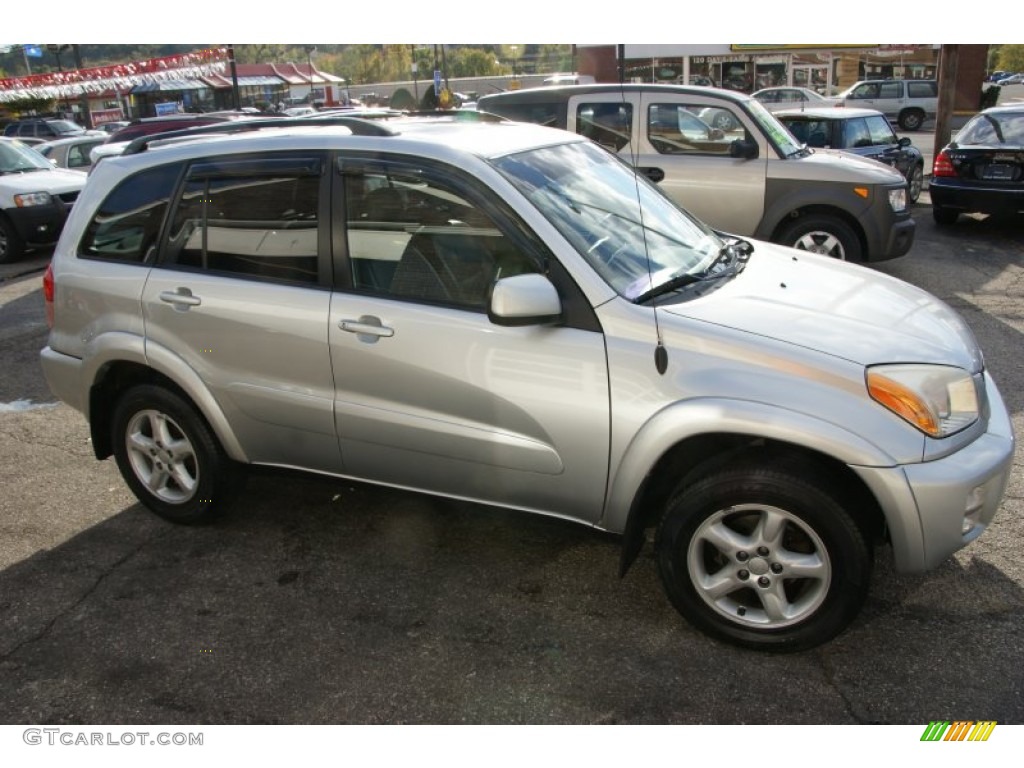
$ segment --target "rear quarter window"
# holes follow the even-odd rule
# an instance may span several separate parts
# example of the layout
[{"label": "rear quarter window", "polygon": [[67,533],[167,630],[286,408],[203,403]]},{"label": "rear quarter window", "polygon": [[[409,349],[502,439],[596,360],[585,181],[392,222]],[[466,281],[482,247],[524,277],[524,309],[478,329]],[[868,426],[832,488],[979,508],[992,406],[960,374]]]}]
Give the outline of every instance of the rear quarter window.
[{"label": "rear quarter window", "polygon": [[181,166],[176,164],[147,169],[125,179],[111,192],[99,207],[87,226],[79,248],[79,257],[139,263],[151,261],[156,249],[157,239],[167,211],[169,201],[181,172]]}]

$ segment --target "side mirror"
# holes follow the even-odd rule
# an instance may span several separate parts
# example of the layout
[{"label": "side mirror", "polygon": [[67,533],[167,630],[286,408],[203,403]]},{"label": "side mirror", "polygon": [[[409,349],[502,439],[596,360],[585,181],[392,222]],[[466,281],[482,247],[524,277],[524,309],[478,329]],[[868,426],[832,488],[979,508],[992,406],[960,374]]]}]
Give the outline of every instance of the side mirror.
[{"label": "side mirror", "polygon": [[541,274],[532,273],[517,275],[500,279],[493,285],[488,312],[489,319],[496,325],[511,326],[536,325],[556,322],[561,318],[562,310],[561,302],[556,289],[549,279]]},{"label": "side mirror", "polygon": [[758,145],[755,141],[742,139],[737,139],[730,143],[730,157],[742,159],[756,159],[759,153],[759,149]]},{"label": "side mirror", "polygon": [[909,137],[900,137],[898,140],[898,146],[901,148],[905,148],[911,146],[913,140]]}]

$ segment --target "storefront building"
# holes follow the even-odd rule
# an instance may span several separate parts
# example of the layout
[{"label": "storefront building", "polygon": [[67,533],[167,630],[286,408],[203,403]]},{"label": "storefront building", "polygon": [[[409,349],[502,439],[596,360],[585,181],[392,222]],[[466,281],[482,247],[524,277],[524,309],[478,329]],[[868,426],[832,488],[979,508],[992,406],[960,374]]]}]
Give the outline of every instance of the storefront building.
[{"label": "storefront building", "polygon": [[[712,45],[628,45],[624,47],[624,72],[626,81],[639,82],[711,85],[749,93],[762,88],[777,86],[808,87],[823,93],[835,93],[859,80],[895,78],[936,78],[940,45],[756,45],[734,44]],[[603,45],[577,45],[576,50],[579,73],[592,75],[599,81],[619,81],[617,46]]]}]

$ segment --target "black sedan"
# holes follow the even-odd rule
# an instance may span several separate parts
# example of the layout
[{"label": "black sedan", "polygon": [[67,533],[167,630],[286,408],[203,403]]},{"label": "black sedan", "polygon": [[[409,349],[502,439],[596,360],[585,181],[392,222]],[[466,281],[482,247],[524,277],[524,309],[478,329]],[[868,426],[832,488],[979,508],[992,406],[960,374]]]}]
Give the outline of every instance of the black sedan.
[{"label": "black sedan", "polygon": [[812,148],[828,148],[841,150],[880,161],[897,169],[907,178],[909,202],[916,202],[922,190],[924,175],[922,154],[907,137],[899,138],[883,113],[873,109],[823,107],[819,108],[789,109],[775,112],[775,116],[786,126],[798,141]]},{"label": "black sedan", "polygon": [[1012,215],[1024,212],[1024,103],[989,108],[974,116],[947,146],[935,157],[929,190],[932,201],[934,219],[939,224],[954,224],[960,213],[979,213],[1001,215]]}]

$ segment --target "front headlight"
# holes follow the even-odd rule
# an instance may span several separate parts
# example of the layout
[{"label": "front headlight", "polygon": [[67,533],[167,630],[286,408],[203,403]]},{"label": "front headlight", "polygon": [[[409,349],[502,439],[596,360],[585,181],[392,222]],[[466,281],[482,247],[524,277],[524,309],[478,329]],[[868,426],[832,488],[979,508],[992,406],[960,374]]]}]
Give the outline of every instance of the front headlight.
[{"label": "front headlight", "polygon": [[893,211],[897,212],[901,212],[905,210],[907,205],[907,194],[906,189],[892,189],[888,191],[888,201]]},{"label": "front headlight", "polygon": [[35,193],[30,193],[14,195],[14,201],[16,206],[20,208],[34,206],[50,204],[52,199],[51,194],[44,192],[37,192]]},{"label": "front headlight", "polygon": [[866,381],[870,397],[928,435],[937,438],[949,436],[973,424],[979,418],[979,400],[973,379],[968,372],[956,367],[919,364],[876,365],[867,370]]}]

